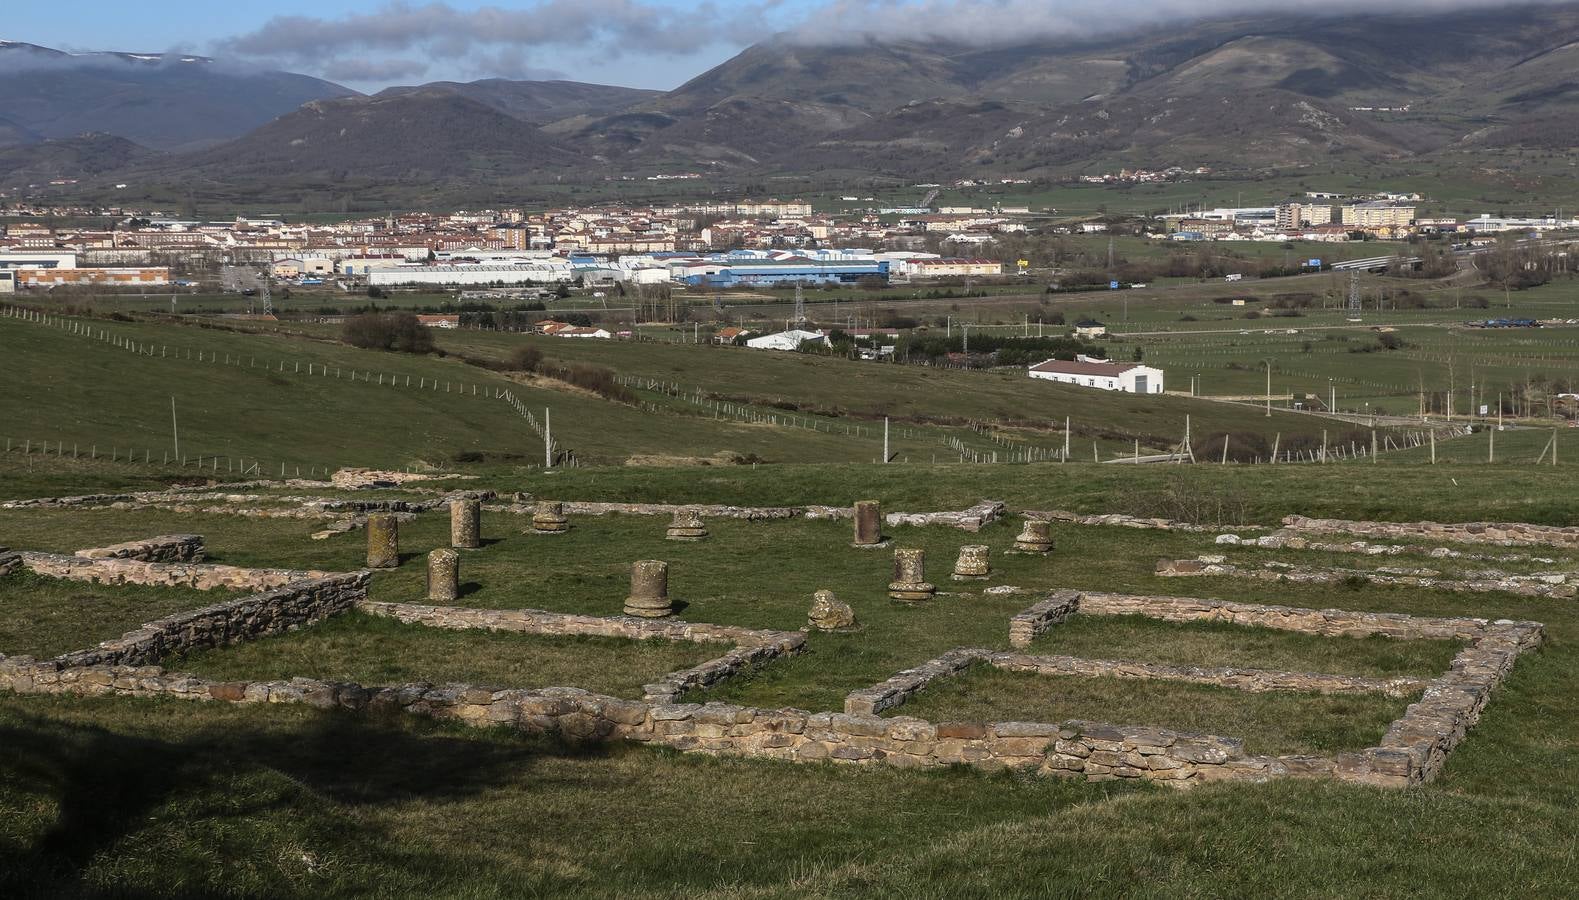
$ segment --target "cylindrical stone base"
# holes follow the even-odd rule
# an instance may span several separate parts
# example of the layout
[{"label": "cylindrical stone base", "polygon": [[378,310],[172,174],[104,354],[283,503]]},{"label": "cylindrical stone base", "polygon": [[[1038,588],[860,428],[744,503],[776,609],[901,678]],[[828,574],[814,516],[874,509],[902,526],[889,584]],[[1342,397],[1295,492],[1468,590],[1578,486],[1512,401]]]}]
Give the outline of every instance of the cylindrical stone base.
[{"label": "cylindrical stone base", "polygon": [[398,519],[391,513],[373,513],[368,516],[366,525],[367,541],[366,567],[376,569],[397,567],[399,563],[398,532]]},{"label": "cylindrical stone base", "polygon": [[627,615],[649,618],[658,618],[673,614],[673,607],[668,595],[667,562],[652,560],[644,560],[632,563],[630,595],[625,600],[624,611]]},{"label": "cylindrical stone base", "polygon": [[666,540],[693,542],[703,540],[708,536],[708,532],[698,512],[692,509],[682,509],[676,511],[672,520],[666,531]]},{"label": "cylindrical stone base", "polygon": [[1014,550],[1024,553],[1037,553],[1044,554],[1050,552],[1053,548],[1049,522],[1042,520],[1028,519],[1023,524],[1022,531],[1015,541]]},{"label": "cylindrical stone base", "polygon": [[864,500],[854,503],[854,534],[852,543],[856,546],[874,546],[882,543],[882,516],[879,502],[874,500]]},{"label": "cylindrical stone base", "polygon": [[893,580],[888,586],[889,596],[893,599],[906,602],[918,602],[932,599],[937,588],[925,580],[925,551],[920,549],[895,549]]},{"label": "cylindrical stone base", "polygon": [[451,502],[451,546],[458,549],[475,549],[481,546],[480,533],[481,501],[476,499],[458,499]]},{"label": "cylindrical stone base", "polygon": [[967,545],[961,547],[953,572],[953,577],[958,580],[984,580],[990,577],[991,572],[989,552],[989,547],[982,545]]},{"label": "cylindrical stone base", "polygon": [[460,554],[452,549],[437,549],[428,554],[428,601],[432,603],[452,603],[459,598],[459,578]]},{"label": "cylindrical stone base", "polygon": [[563,503],[556,501],[539,501],[535,506],[532,522],[533,530],[538,533],[562,533],[568,530],[568,520],[563,511]]}]

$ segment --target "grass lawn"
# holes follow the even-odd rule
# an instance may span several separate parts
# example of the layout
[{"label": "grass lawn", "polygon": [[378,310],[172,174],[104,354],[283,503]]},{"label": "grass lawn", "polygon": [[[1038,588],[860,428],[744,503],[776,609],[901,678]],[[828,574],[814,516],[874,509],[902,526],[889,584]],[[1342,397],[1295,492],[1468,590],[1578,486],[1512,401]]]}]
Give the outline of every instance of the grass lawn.
[{"label": "grass lawn", "polygon": [[128,585],[106,585],[44,577],[22,570],[0,578],[0,654],[47,658],[71,651],[83,649],[122,635],[142,625],[171,614],[205,607],[238,596],[234,592]]},{"label": "grass lawn", "polygon": [[1453,640],[1401,640],[1378,636],[1363,638],[1333,638],[1220,622],[1170,623],[1141,616],[1102,616],[1078,615],[1049,629],[1033,642],[1028,652],[1043,655],[1061,655],[1095,659],[1117,659],[1191,666],[1249,667],[1287,671],[1381,677],[1410,676],[1434,677],[1445,672],[1461,645]]},{"label": "grass lawn", "polygon": [[689,668],[728,652],[728,645],[655,640],[552,636],[431,628],[351,611],[302,630],[164,661],[165,668],[223,680],[283,680],[298,676],[379,686],[416,682],[461,683],[517,688],[568,686],[628,698],[641,698],[642,686],[669,672]]},{"label": "grass lawn", "polygon": [[1326,754],[1374,746],[1391,722],[1401,715],[1410,700],[1373,695],[1326,695],[1290,692],[1251,693],[1223,687],[1105,677],[1050,676],[1001,670],[979,664],[956,676],[934,682],[905,704],[884,714],[916,716],[933,721],[1021,721],[1057,723],[1073,719],[1128,725],[1155,725],[1175,730],[1242,738],[1249,754]]}]

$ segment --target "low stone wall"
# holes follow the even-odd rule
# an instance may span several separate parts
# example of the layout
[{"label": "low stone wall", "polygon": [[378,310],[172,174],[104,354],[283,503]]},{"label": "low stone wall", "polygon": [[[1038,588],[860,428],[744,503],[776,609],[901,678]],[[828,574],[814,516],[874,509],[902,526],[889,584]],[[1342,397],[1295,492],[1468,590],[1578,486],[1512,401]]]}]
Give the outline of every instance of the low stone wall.
[{"label": "low stone wall", "polygon": [[1246,578],[1268,581],[1313,584],[1330,584],[1360,578],[1372,584],[1416,587],[1456,592],[1489,593],[1509,593],[1521,596],[1558,599],[1571,599],[1579,595],[1579,585],[1572,583],[1566,573],[1519,575],[1497,572],[1468,573],[1465,578],[1444,578],[1437,572],[1425,569],[1409,570],[1368,570],[1303,566],[1268,561],[1259,568],[1246,568],[1221,561],[1216,557],[1203,557],[1192,560],[1159,560],[1154,574],[1163,577],[1219,576]]},{"label": "low stone wall", "polygon": [[240,590],[264,590],[278,588],[295,582],[326,577],[329,572],[274,569],[256,569],[217,564],[145,562],[137,559],[113,558],[99,559],[26,551],[20,554],[23,563],[28,569],[42,576],[107,584],[128,584],[193,588],[199,590],[225,589]]},{"label": "low stone wall", "polygon": [[330,477],[331,483],[338,488],[356,490],[401,487],[411,483],[438,480],[463,479],[473,479],[477,476],[455,474],[415,473],[379,470],[364,468],[346,468],[335,471]]},{"label": "low stone wall", "polygon": [[984,500],[965,510],[953,512],[917,513],[891,513],[885,516],[886,524],[892,526],[946,526],[974,533],[979,532],[981,528],[998,520],[1005,515],[1006,505],[999,501]]},{"label": "low stone wall", "polygon": [[0,548],[0,576],[4,576],[20,569],[24,566],[20,553],[10,551],[4,548]]},{"label": "low stone wall", "polygon": [[1548,546],[1572,549],[1579,548],[1579,527],[1548,526],[1522,523],[1500,523],[1480,522],[1449,524],[1430,522],[1401,523],[1311,518],[1300,516],[1288,516],[1281,521],[1289,531],[1318,534],[1346,534],[1390,538],[1414,538],[1476,544],[1490,544],[1504,546]]},{"label": "low stone wall", "polygon": [[[293,630],[348,609],[365,596],[370,573],[358,572],[295,582],[287,586],[159,619],[96,647],[70,653],[33,665],[60,674],[72,669],[152,666],[168,656],[215,648]],[[8,662],[31,661],[28,657],[14,657]]]},{"label": "low stone wall", "polygon": [[[798,507],[743,507],[723,505],[666,504],[578,501],[563,501],[565,515],[596,516],[619,515],[672,517],[675,512],[684,509],[695,509],[703,518],[744,520],[749,521],[782,520],[802,517],[815,518],[838,518],[835,508],[826,508],[826,513],[821,515],[808,515],[808,511],[822,508]],[[504,511],[519,515],[531,515],[536,508],[530,503],[499,508]]]},{"label": "low stone wall", "polygon": [[1241,603],[1202,598],[1139,595],[1097,592],[1080,592],[1078,610],[1083,615],[1137,615],[1172,622],[1213,621],[1307,633],[1330,637],[1366,637],[1374,635],[1408,639],[1441,639],[1471,641],[1484,637],[1495,623],[1482,619],[1413,616],[1402,614],[1358,612],[1334,609],[1321,610]]},{"label": "low stone wall", "polygon": [[1553,565],[1556,559],[1522,554],[1478,553],[1440,546],[1405,544],[1375,544],[1364,541],[1334,542],[1315,541],[1283,530],[1259,537],[1230,534],[1219,534],[1215,542],[1220,545],[1253,547],[1260,549],[1282,549],[1379,556],[1418,555],[1438,559],[1468,560],[1494,562],[1534,562]]},{"label": "low stone wall", "polygon": [[[657,516],[671,517],[680,510],[695,510],[702,518],[756,521],[776,521],[792,519],[821,520],[848,520],[854,517],[853,507],[834,506],[744,507],[727,505],[576,501],[568,500],[561,502],[566,515],[602,516],[610,515]],[[1002,502],[985,500],[965,510],[915,513],[896,512],[884,515],[885,524],[892,526],[940,526],[975,532],[1002,517],[1007,509]],[[488,507],[492,510],[519,515],[531,515],[536,507],[522,498],[517,504]]]},{"label": "low stone wall", "polygon": [[983,649],[962,648],[953,650],[913,668],[907,669],[872,687],[854,691],[847,695],[843,706],[847,715],[874,715],[903,704],[912,696],[934,681],[955,675],[977,662],[989,657],[993,651]]},{"label": "low stone wall", "polygon": [[1041,601],[1011,618],[1009,626],[1009,639],[1011,647],[1022,648],[1028,646],[1051,626],[1062,622],[1079,611],[1081,595],[1079,591],[1063,590],[1054,592]]},{"label": "low stone wall", "polygon": [[660,639],[733,645],[732,649],[720,657],[669,675],[652,684],[644,685],[644,699],[653,702],[671,703],[689,690],[705,688],[745,670],[802,649],[806,640],[805,633],[747,629],[741,627],[624,616],[601,617],[534,610],[489,610],[364,601],[357,606],[363,612],[408,623],[448,629],[474,629],[563,636],[573,635],[611,637],[639,640]]},{"label": "low stone wall", "polygon": [[1475,723],[1497,687],[1511,673],[1519,654],[1539,647],[1545,637],[1541,624],[1530,622],[1495,623],[1484,637],[1462,650],[1452,661],[1448,672],[1433,681],[1419,701],[1409,706],[1404,715],[1390,726],[1377,747],[1337,756],[1337,775],[1342,779],[1386,786],[1401,786],[1433,780],[1441,771],[1447,758]]},{"label": "low stone wall", "polygon": [[198,535],[163,535],[143,540],[126,542],[99,548],[77,550],[75,556],[91,559],[120,559],[150,562],[200,562],[205,558],[206,550],[203,538]]},{"label": "low stone wall", "polygon": [[1069,656],[1041,656],[1018,653],[992,653],[982,659],[998,669],[1052,676],[1109,677],[1142,680],[1162,680],[1225,687],[1253,693],[1274,692],[1300,692],[1326,694],[1380,694],[1391,697],[1407,697],[1420,694],[1431,683],[1426,679],[1410,677],[1376,678],[1318,673],[1303,673],[1250,668],[1180,666],[1129,661],[1088,659]]},{"label": "low stone wall", "polygon": [[[1121,514],[1082,514],[1064,510],[1028,511],[1023,512],[1024,517],[1085,526],[1112,526],[1151,530],[1178,531],[1192,533],[1204,533],[1219,532],[1225,526],[1194,524],[1163,518],[1138,517]],[[1258,529],[1263,526],[1249,525],[1233,526],[1240,529]]]}]

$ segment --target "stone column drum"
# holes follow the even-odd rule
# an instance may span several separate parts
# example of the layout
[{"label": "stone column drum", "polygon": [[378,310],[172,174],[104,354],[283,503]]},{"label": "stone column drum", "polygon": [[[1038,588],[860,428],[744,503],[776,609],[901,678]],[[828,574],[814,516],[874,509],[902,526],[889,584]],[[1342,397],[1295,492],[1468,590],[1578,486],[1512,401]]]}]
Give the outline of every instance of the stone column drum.
[{"label": "stone column drum", "polygon": [[453,548],[462,549],[475,549],[481,546],[480,533],[481,509],[481,501],[477,499],[462,499],[451,501],[451,543]]},{"label": "stone column drum", "polygon": [[986,580],[991,574],[989,547],[985,545],[967,545],[961,547],[952,576],[955,580]]},{"label": "stone column drum", "polygon": [[398,532],[398,519],[391,513],[373,513],[368,516],[366,525],[367,541],[366,567],[371,569],[394,568],[399,565]]},{"label": "stone column drum", "polygon": [[874,500],[865,500],[854,503],[854,530],[853,547],[876,547],[882,545],[882,520],[880,504]]},{"label": "stone column drum", "polygon": [[1024,553],[1047,554],[1054,548],[1050,530],[1050,523],[1044,520],[1032,519],[1027,519],[1022,527],[1022,531],[1014,543],[1014,551]]},{"label": "stone column drum", "polygon": [[452,603],[459,598],[459,578],[460,554],[452,549],[437,549],[428,554],[428,594],[428,602],[442,604]]},{"label": "stone column drum", "polygon": [[535,507],[532,522],[533,531],[542,534],[565,533],[569,528],[568,521],[563,510],[563,503],[556,501],[538,501]]},{"label": "stone column drum", "polygon": [[668,595],[667,570],[668,564],[662,561],[644,560],[632,564],[630,594],[625,601],[624,612],[628,615],[646,618],[658,618],[672,615],[674,610]]},{"label": "stone column drum", "polygon": [[666,532],[666,540],[694,542],[703,540],[708,536],[708,532],[699,513],[694,508],[682,508],[675,511],[673,518]]},{"label": "stone column drum", "polygon": [[888,586],[889,596],[895,600],[914,603],[932,599],[936,590],[935,586],[925,581],[925,551],[920,549],[896,549],[894,555],[894,565],[893,580]]}]

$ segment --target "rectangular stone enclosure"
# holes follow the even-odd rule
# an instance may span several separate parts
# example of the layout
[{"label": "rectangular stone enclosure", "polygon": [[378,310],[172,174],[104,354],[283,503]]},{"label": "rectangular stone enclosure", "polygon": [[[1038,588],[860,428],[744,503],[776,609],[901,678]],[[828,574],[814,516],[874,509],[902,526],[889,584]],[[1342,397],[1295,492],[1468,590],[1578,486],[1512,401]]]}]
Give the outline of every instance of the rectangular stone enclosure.
[{"label": "rectangular stone enclosure", "polygon": [[854,716],[873,716],[895,708],[933,682],[981,663],[1005,670],[1062,676],[1155,679],[1217,686],[1252,692],[1371,693],[1394,697],[1420,696],[1389,728],[1375,747],[1327,756],[1248,756],[1238,738],[1073,720],[1055,724],[1009,723],[961,723],[933,726],[940,742],[965,742],[958,752],[975,751],[1041,772],[1097,780],[1132,778],[1183,784],[1215,780],[1261,780],[1283,776],[1324,777],[1388,787],[1404,787],[1433,780],[1522,652],[1539,646],[1544,636],[1541,623],[1292,608],[1188,598],[1073,591],[1056,591],[1010,620],[1010,645],[1020,649],[1073,615],[1138,615],[1170,622],[1216,621],[1332,637],[1386,636],[1397,639],[1452,639],[1467,642],[1444,673],[1431,680],[1410,677],[1378,678],[1246,668],[1182,666],[960,648],[846,696],[845,713]]}]

